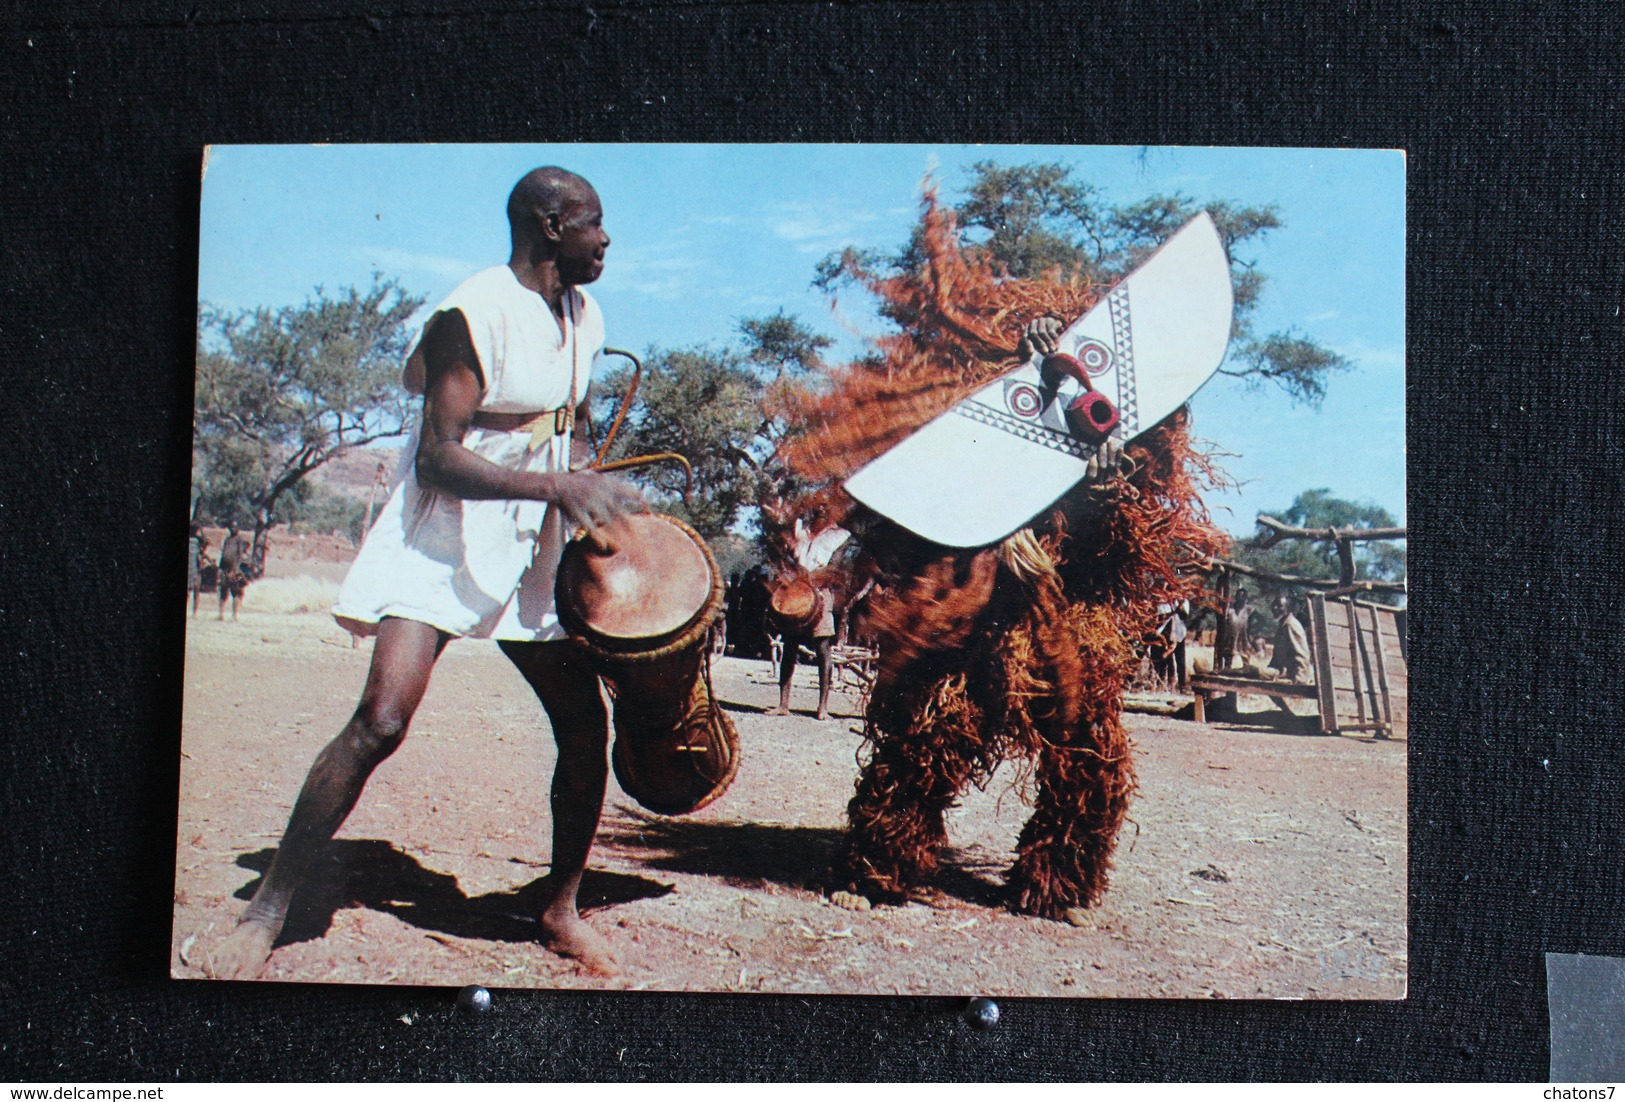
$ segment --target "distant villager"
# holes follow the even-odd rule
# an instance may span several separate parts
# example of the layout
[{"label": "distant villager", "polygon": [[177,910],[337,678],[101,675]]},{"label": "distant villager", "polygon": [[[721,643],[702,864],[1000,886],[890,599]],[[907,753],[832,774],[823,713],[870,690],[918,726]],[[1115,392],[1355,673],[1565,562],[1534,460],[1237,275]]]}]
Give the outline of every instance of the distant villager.
[{"label": "distant villager", "polygon": [[226,603],[230,600],[233,622],[238,621],[241,602],[249,582],[246,570],[248,547],[235,524],[231,524],[221,547],[218,569],[219,619],[224,622]]}]

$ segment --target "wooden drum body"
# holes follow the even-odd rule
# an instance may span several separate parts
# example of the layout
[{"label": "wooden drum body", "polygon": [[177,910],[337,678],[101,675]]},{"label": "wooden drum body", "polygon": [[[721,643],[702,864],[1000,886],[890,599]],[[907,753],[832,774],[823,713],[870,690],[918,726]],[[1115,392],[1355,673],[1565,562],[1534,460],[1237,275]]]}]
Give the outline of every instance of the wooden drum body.
[{"label": "wooden drum body", "polygon": [[826,612],[825,597],[804,573],[780,579],[773,586],[770,598],[770,610],[773,617],[783,629],[797,635],[806,635],[812,632]]},{"label": "wooden drum body", "polygon": [[686,814],[708,805],[724,793],[738,771],[740,742],[730,718],[715,704],[706,661],[707,639],[722,607],[723,591],[719,570],[703,540],[685,523],[660,514],[625,515],[598,531],[614,548],[603,554],[581,539],[568,544],[559,568],[556,590],[558,612],[565,629],[592,657],[613,698],[614,744],[611,761],[620,786],[648,810],[665,815]]}]

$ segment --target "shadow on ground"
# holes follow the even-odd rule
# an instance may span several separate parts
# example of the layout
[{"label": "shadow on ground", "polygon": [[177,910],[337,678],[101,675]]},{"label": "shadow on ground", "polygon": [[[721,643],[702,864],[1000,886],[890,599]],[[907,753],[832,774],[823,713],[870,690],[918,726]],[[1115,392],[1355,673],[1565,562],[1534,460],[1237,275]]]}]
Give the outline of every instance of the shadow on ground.
[{"label": "shadow on ground", "polygon": [[[761,705],[724,699],[719,697],[716,702],[724,710],[736,713],[759,715],[767,715],[776,705]],[[830,711],[831,722],[838,720],[862,720],[862,714],[851,709],[836,707],[833,696]],[[814,707],[791,708],[791,716],[813,718],[817,715]]]},{"label": "shadow on ground", "polygon": [[[329,931],[334,914],[345,908],[360,907],[394,916],[416,927],[456,937],[511,942],[530,942],[536,939],[535,917],[541,909],[542,877],[511,890],[469,897],[462,891],[455,876],[428,868],[395,845],[374,838],[331,842],[294,899],[277,946],[322,938]],[[583,913],[641,899],[656,898],[670,893],[674,886],[638,876],[588,869],[578,896]],[[236,864],[263,875],[276,851],[272,847],[239,856]],[[261,883],[258,877],[234,893],[238,899],[250,899]]]},{"label": "shadow on ground", "polygon": [[[1207,723],[1220,730],[1251,731],[1291,736],[1320,736],[1319,719],[1315,714],[1296,714],[1274,709],[1245,712],[1238,711],[1221,697],[1210,702],[1207,708]],[[1170,718],[1189,721],[1194,721],[1194,707],[1188,704],[1180,710],[1171,714]]]},{"label": "shadow on ground", "polygon": [[[463,893],[456,876],[431,869],[394,844],[378,839],[348,839],[331,842],[295,897],[277,946],[324,938],[339,910],[358,907],[388,914],[418,928],[460,938],[522,943],[534,941],[544,882],[541,876],[515,889],[472,896]],[[709,877],[738,888],[758,890],[775,885],[818,893],[826,888],[830,860],[843,832],[834,828],[797,827],[783,824],[662,818],[624,807],[601,826],[598,843],[653,870]],[[1003,899],[1002,868],[965,851],[948,849],[929,886],[934,893],[978,906],[999,907]],[[579,896],[583,913],[671,893],[675,885],[639,875],[588,869]],[[238,856],[237,865],[261,874],[234,893],[237,899],[251,899],[276,852],[271,847]]]},{"label": "shadow on ground", "polygon": [[[844,831],[836,828],[804,827],[773,823],[662,818],[621,806],[619,813],[600,827],[599,845],[617,850],[651,869],[715,878],[734,887],[755,890],[774,884],[819,893],[827,887],[830,862]],[[929,885],[934,891],[972,904],[999,907],[1003,897],[1000,866],[953,848],[944,851],[941,865]]]}]

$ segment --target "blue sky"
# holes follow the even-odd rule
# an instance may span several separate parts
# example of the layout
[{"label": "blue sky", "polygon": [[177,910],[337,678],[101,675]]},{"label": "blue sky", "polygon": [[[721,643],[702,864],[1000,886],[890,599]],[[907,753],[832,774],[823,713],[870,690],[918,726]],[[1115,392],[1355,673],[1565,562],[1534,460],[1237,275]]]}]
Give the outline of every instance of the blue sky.
[{"label": "blue sky", "polygon": [[434,303],[467,275],[507,259],[506,195],[520,175],[539,164],[557,163],[586,175],[601,192],[612,242],[605,274],[592,289],[606,315],[610,344],[634,349],[728,343],[741,319],[784,309],[837,341],[836,356],[853,356],[880,327],[859,293],[848,291],[835,305],[809,285],[818,259],[847,245],[893,249],[903,243],[918,213],[922,179],[932,173],[950,200],[976,160],[1066,162],[1113,203],[1161,192],[1278,206],[1284,227],[1243,251],[1270,278],[1253,324],[1259,334],[1293,327],[1348,357],[1355,369],[1334,379],[1319,411],[1294,404],[1282,393],[1218,376],[1193,403],[1195,431],[1219,450],[1241,489],[1207,498],[1220,526],[1242,535],[1256,513],[1285,507],[1300,490],[1325,487],[1341,497],[1374,502],[1404,521],[1404,157],[1396,151],[936,145],[419,145],[411,146],[215,146],[211,151],[202,195],[199,299],[227,309],[298,303],[319,286],[365,285],[377,269]]}]

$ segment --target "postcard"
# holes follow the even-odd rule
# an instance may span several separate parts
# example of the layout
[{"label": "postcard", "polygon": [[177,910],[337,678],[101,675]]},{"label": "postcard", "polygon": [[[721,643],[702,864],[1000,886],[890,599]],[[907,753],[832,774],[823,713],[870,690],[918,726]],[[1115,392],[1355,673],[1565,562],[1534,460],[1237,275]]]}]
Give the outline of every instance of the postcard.
[{"label": "postcard", "polygon": [[180,796],[171,974],[183,978],[614,990],[1169,998],[1397,999],[1408,984],[1404,153],[1378,150],[924,145],[566,145],[212,146],[204,156]]}]

